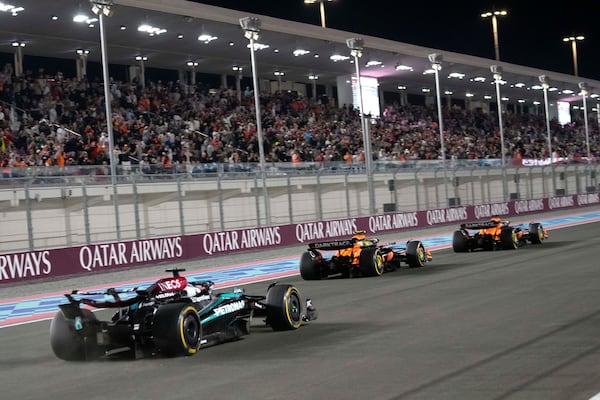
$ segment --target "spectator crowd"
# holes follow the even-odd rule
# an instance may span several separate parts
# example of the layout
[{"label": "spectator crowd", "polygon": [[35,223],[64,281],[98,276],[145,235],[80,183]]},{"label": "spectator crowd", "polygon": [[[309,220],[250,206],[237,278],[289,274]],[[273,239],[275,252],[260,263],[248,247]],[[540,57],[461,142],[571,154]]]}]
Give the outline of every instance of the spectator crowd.
[{"label": "spectator crowd", "polygon": [[[120,164],[160,165],[164,170],[179,165],[204,165],[214,163],[250,163],[259,161],[253,92],[247,91],[240,97],[230,88],[209,88],[201,83],[191,86],[182,82],[149,82],[144,85],[133,82],[110,81],[112,117],[113,149]],[[91,165],[109,165],[109,144],[102,83],[30,72],[16,79],[8,64],[0,74],[0,167]],[[337,105],[305,98],[294,93],[278,92],[272,94],[260,94],[265,161],[273,162],[333,161],[355,163],[365,161],[360,116],[350,105]],[[442,158],[436,108],[419,105],[387,104],[380,119],[373,120],[371,126],[372,155],[375,160],[436,160]],[[444,146],[447,159],[501,159],[501,141],[496,114],[453,106],[444,108]],[[544,159],[549,157],[544,114],[507,112],[503,117],[505,126],[503,133],[505,157],[509,159]],[[563,127],[555,120],[550,121],[553,155],[575,159],[587,156],[587,143],[584,122],[581,118]],[[597,122],[590,119],[589,140],[591,154],[596,160],[600,153],[600,138]]]}]

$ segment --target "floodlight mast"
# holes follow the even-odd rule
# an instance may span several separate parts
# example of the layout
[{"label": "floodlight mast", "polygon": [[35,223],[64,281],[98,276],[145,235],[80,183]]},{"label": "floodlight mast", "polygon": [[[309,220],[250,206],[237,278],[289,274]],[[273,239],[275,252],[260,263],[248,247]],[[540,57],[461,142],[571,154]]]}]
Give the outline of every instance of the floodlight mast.
[{"label": "floodlight mast", "polygon": [[434,53],[427,56],[432,65],[435,74],[436,84],[436,96],[438,108],[438,120],[440,139],[441,150],[442,166],[445,168],[446,161],[445,146],[443,130],[443,120],[441,99],[439,79],[439,72],[442,68],[442,64],[443,58],[441,54]]},{"label": "floodlight mast", "polygon": [[503,70],[501,66],[497,65],[491,65],[490,69],[493,74],[493,77],[495,82],[497,98],[498,114],[499,125],[501,144],[501,162],[502,174],[503,200],[506,200],[507,196],[506,168],[505,159],[504,133],[503,129],[502,108],[502,101],[500,91],[500,84],[502,80],[502,74]]},{"label": "floodlight mast", "polygon": [[244,31],[244,35],[249,41],[249,45],[250,49],[254,91],[257,136],[259,152],[259,161],[262,179],[265,214],[265,219],[266,225],[270,225],[271,221],[270,205],[267,187],[266,176],[266,169],[264,151],[263,137],[261,117],[259,85],[256,68],[255,55],[255,41],[259,39],[261,22],[259,18],[255,17],[244,17],[239,20],[240,25]]},{"label": "floodlight mast", "polygon": [[545,75],[540,75],[539,80],[542,86],[544,97],[545,114],[547,134],[548,149],[548,153],[550,161],[551,165],[553,161],[552,147],[551,140],[551,134],[549,112],[548,96],[549,82],[549,78]]},{"label": "floodlight mast", "polygon": [[428,56],[428,58],[434,71],[435,76],[436,90],[436,94],[438,113],[438,125],[439,129],[440,139],[441,164],[444,171],[444,178],[445,194],[447,200],[449,198],[447,180],[446,157],[444,138],[444,131],[442,107],[440,91],[439,76],[439,72],[442,68],[442,64],[443,58],[441,54],[433,53]]},{"label": "floodlight mast", "polygon": [[114,153],[114,143],[112,119],[111,100],[111,95],[109,83],[108,61],[107,56],[106,35],[104,23],[104,17],[108,17],[113,15],[113,0],[89,0],[92,7],[92,12],[98,16],[100,29],[101,52],[102,58],[102,66],[104,86],[105,107],[107,130],[109,149],[109,158],[110,164],[113,206],[115,210],[115,228],[118,242],[121,237],[120,230],[120,225],[117,184],[116,159]]},{"label": "floodlight mast", "polygon": [[590,163],[591,161],[591,156],[589,140],[589,132],[587,112],[587,102],[586,100],[588,92],[587,85],[585,82],[580,82],[578,85],[580,89],[580,93],[582,97],[584,110],[584,120],[585,132],[586,142],[587,158],[587,162]]},{"label": "floodlight mast", "polygon": [[319,3],[320,13],[321,22],[321,26],[326,29],[325,5],[324,7],[324,2],[331,2],[334,0],[304,0],[305,5],[306,4],[310,4]]},{"label": "floodlight mast", "polygon": [[359,64],[359,58],[362,57],[362,52],[364,48],[364,40],[361,38],[351,38],[346,40],[347,47],[350,49],[350,52],[354,59],[356,71],[356,79],[358,92],[361,124],[365,158],[365,166],[367,177],[367,184],[369,195],[369,211],[371,215],[375,214],[375,203],[372,164],[372,153],[369,128],[365,118],[365,114],[363,104],[362,88]]}]

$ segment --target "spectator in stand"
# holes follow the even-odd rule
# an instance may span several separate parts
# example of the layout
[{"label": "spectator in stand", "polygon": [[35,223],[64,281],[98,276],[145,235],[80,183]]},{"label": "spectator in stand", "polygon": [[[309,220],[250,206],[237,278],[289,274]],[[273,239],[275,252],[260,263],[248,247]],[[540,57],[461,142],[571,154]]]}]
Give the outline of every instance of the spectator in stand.
[{"label": "spectator in stand", "polygon": [[[201,82],[191,89],[180,82],[150,82],[144,87],[126,82],[110,81],[113,97],[113,137],[118,163],[138,163],[146,155],[147,165],[162,164],[174,169],[187,164],[227,162],[233,154],[232,149],[240,149],[238,156],[245,162],[258,162],[258,147],[256,127],[254,123],[254,99],[249,89],[239,102],[233,91],[223,89],[208,91]],[[22,111],[8,123],[7,118],[11,113],[3,106],[0,110],[0,123],[3,128],[0,141],[0,159],[9,158],[11,151],[29,165],[55,164],[61,155],[65,164],[102,165],[107,163],[108,140],[103,106],[103,88],[99,82],[78,81],[58,75],[52,78],[42,71],[35,75],[30,71],[15,84],[0,73],[1,98],[15,99],[15,105]],[[261,95],[265,159],[276,162],[292,162],[297,155],[297,161],[342,162],[364,162],[362,134],[359,114],[348,105],[339,108],[287,93]],[[419,160],[438,160],[441,156],[436,108],[422,106],[389,104],[384,115],[372,127],[372,154],[376,159],[394,161]],[[455,160],[466,159],[501,158],[501,146],[496,115],[453,107],[444,110],[446,158]],[[505,120],[504,147],[508,159],[548,158],[544,115],[508,113]],[[584,124],[578,120],[568,126],[559,126],[554,119],[551,124],[553,149],[565,157],[577,159],[587,155]],[[591,121],[589,138],[592,156],[597,158],[600,148],[597,121]]]}]

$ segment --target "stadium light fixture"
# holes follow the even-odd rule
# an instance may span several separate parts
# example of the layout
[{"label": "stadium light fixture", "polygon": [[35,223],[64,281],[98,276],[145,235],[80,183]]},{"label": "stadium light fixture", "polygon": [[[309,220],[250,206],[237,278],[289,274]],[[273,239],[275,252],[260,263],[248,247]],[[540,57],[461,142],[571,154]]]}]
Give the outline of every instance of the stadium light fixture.
[{"label": "stadium light fixture", "polygon": [[375,205],[372,161],[372,153],[369,128],[365,119],[365,112],[363,104],[363,97],[359,63],[359,59],[362,55],[364,48],[364,40],[361,38],[351,38],[346,40],[347,47],[350,49],[351,56],[354,57],[356,73],[356,84],[358,92],[359,104],[359,108],[362,130],[365,158],[365,165],[367,176],[367,183],[369,195],[369,210],[371,215],[375,214]]},{"label": "stadium light fixture", "polygon": [[591,160],[591,156],[589,138],[589,129],[588,122],[587,107],[587,103],[586,99],[588,94],[588,90],[586,82],[581,82],[578,84],[580,91],[580,95],[582,96],[584,112],[584,123],[585,129],[586,145],[588,164]]},{"label": "stadium light fixture", "polygon": [[579,41],[583,41],[585,36],[581,35],[573,35],[571,36],[562,38],[563,42],[570,42],[571,44],[574,69],[574,75],[578,77],[578,63],[577,42]]},{"label": "stadium light fixture", "polygon": [[500,92],[500,85],[503,81],[502,80],[502,74],[503,70],[501,66],[497,65],[492,65],[490,69],[493,75],[494,80],[496,89],[497,98],[498,116],[499,126],[501,145],[501,163],[503,179],[502,178],[503,196],[504,201],[507,197],[506,176],[505,152],[504,139],[503,125],[502,112],[502,98]]},{"label": "stadium light fixture", "polygon": [[505,16],[508,14],[506,10],[495,10],[493,11],[488,11],[481,14],[481,18],[491,18],[492,24],[493,38],[494,42],[495,56],[496,61],[500,61],[499,50],[498,27],[497,16]]},{"label": "stadium light fixture", "polygon": [[548,148],[548,152],[551,165],[552,163],[552,152],[551,135],[550,124],[549,111],[548,94],[548,90],[550,86],[548,77],[545,75],[540,75],[539,78],[543,91],[544,96],[545,116],[546,122],[547,136]]},{"label": "stadium light fixture", "polygon": [[117,179],[116,164],[117,160],[114,153],[114,143],[112,117],[111,103],[109,100],[112,96],[110,91],[107,52],[106,39],[106,34],[104,24],[104,18],[114,15],[112,10],[113,0],[90,0],[92,7],[92,12],[98,16],[100,28],[100,35],[101,47],[103,80],[107,130],[109,149],[109,156],[111,176],[111,181],[113,193],[112,199],[115,211],[115,224],[117,239],[119,242],[121,235],[120,231],[119,210],[116,180]]},{"label": "stadium light fixture", "polygon": [[326,29],[326,23],[325,8],[324,3],[327,2],[333,2],[333,0],[304,0],[305,5],[306,4],[312,4],[319,3],[320,12],[321,26]]},{"label": "stadium light fixture", "polygon": [[436,93],[437,102],[438,110],[438,119],[440,139],[442,166],[445,167],[446,159],[444,138],[443,131],[444,133],[443,125],[442,106],[440,92],[439,76],[439,72],[442,68],[443,57],[441,54],[433,53],[428,56],[428,57],[435,75]]},{"label": "stadium light fixture", "polygon": [[244,32],[244,36],[249,40],[249,46],[250,50],[254,92],[256,120],[258,146],[259,152],[259,160],[262,179],[266,224],[269,225],[271,221],[269,199],[266,180],[266,170],[261,116],[260,99],[260,90],[256,68],[255,55],[255,41],[259,39],[261,22],[259,18],[255,17],[245,17],[238,20]]}]

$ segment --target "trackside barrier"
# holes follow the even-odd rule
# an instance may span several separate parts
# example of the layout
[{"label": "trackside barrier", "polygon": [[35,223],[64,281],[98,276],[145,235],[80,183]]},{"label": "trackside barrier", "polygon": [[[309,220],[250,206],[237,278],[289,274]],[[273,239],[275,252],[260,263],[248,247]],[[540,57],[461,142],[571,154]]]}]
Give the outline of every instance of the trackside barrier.
[{"label": "trackside barrier", "polygon": [[389,233],[461,223],[467,221],[490,218],[495,215],[506,217],[591,206],[600,204],[600,193],[589,193],[527,200],[515,200],[487,204],[460,206],[419,211],[389,213],[352,218],[347,218],[213,232],[199,234],[162,237],[149,239],[117,242],[23,252],[0,254],[0,285],[18,284],[24,282],[143,266],[150,266],[166,262],[177,262],[235,252],[255,250],[277,246],[288,246],[306,244],[310,242],[347,237],[357,229],[365,229],[371,234]]}]

